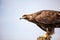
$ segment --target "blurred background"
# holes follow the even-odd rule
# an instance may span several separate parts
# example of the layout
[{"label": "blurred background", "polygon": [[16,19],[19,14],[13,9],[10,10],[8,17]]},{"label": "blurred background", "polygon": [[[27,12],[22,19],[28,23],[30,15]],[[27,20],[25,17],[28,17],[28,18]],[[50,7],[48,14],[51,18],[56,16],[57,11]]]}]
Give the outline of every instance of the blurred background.
[{"label": "blurred background", "polygon": [[[41,10],[55,10],[60,11],[60,0],[0,0],[0,40],[37,40],[37,36],[38,37],[44,34],[45,32],[38,27],[34,24],[27,21],[23,19],[21,20],[19,19],[22,15],[27,14],[33,13]],[[55,34],[53,35],[52,36],[51,40],[60,40],[60,29],[58,28],[55,29]]]}]

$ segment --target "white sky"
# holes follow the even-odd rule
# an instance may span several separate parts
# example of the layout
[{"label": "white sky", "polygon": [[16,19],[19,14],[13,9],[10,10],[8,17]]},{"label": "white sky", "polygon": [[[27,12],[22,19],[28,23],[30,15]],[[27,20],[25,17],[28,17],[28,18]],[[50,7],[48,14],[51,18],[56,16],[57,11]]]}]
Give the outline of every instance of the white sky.
[{"label": "white sky", "polygon": [[[25,20],[19,20],[20,17],[24,14],[29,14],[37,11],[44,10],[60,10],[60,0],[0,0],[0,12],[1,10],[0,17],[0,26],[1,30],[0,28],[0,33],[1,37],[0,35],[0,40],[37,40],[37,36],[38,37],[44,34],[45,32],[38,27],[34,24]],[[55,34],[53,36],[52,40],[60,40],[60,29],[58,28],[56,29],[55,30]]]}]

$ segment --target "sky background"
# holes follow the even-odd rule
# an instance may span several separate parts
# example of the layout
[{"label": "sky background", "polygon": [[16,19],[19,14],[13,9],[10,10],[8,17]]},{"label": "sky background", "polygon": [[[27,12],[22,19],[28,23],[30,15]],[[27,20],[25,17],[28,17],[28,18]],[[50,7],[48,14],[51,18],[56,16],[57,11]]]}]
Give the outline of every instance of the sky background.
[{"label": "sky background", "polygon": [[[60,0],[0,0],[0,40],[37,40],[37,36],[38,37],[44,34],[45,32],[38,27],[34,24],[23,19],[23,20],[18,19],[22,16],[22,15],[27,14],[33,13],[41,10],[56,10],[60,11]],[[52,40],[60,40],[60,29],[58,28],[55,29],[55,34],[51,36],[53,37]]]}]

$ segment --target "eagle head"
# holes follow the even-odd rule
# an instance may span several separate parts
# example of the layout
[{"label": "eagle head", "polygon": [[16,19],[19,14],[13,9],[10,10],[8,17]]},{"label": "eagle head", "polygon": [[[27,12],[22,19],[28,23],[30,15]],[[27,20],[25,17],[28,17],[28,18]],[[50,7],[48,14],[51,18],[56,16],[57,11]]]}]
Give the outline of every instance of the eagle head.
[{"label": "eagle head", "polygon": [[33,19],[33,16],[30,14],[26,14],[28,15],[24,15],[19,19],[24,19],[30,21],[34,20]]}]

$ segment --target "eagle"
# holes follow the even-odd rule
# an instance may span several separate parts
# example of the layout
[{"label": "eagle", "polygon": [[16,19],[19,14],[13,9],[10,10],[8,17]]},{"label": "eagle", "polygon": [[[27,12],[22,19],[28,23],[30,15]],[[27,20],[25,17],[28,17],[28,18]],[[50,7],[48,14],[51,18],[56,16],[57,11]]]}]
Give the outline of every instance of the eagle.
[{"label": "eagle", "polygon": [[40,28],[46,32],[52,35],[53,33],[54,35],[54,29],[56,28],[60,28],[60,11],[52,10],[42,10],[34,13],[28,14],[23,15],[22,18],[19,19],[24,19],[35,24]]}]

